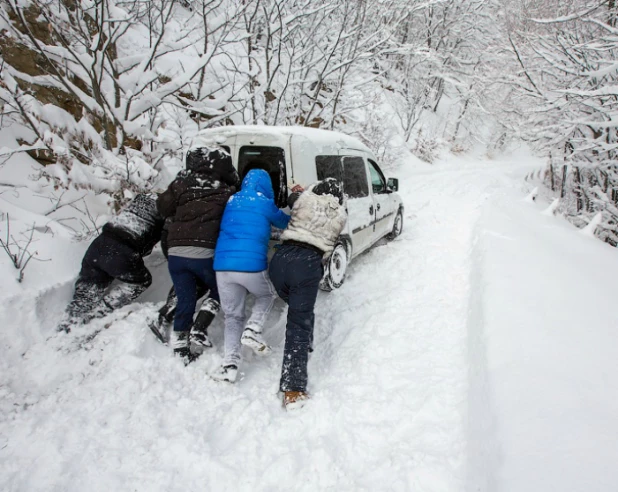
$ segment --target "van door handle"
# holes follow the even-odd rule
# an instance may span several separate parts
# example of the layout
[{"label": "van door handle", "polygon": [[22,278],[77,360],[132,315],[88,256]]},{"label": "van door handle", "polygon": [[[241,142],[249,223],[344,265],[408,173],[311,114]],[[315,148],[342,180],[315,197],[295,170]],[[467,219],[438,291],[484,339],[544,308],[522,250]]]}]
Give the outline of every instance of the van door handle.
[{"label": "van door handle", "polygon": [[374,212],[374,208],[372,204],[369,209],[370,216],[371,214],[372,216]]},{"label": "van door handle", "polygon": [[378,212],[380,209],[380,205],[378,202],[377,207],[376,205]]}]

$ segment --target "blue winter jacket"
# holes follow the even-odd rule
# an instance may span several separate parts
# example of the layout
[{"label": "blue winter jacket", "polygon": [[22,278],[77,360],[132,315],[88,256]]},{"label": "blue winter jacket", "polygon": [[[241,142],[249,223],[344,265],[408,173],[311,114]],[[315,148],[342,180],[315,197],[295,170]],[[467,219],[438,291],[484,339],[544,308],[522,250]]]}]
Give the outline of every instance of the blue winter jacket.
[{"label": "blue winter jacket", "polygon": [[255,169],[248,172],[242,183],[241,191],[235,194],[228,200],[221,223],[220,231],[215,250],[214,265],[214,271],[229,271],[256,272],[266,270],[268,265],[267,260],[267,253],[271,230],[271,224],[278,228],[283,229],[287,227],[290,217],[276,207],[274,200],[274,194],[270,177],[266,171],[259,169]]}]

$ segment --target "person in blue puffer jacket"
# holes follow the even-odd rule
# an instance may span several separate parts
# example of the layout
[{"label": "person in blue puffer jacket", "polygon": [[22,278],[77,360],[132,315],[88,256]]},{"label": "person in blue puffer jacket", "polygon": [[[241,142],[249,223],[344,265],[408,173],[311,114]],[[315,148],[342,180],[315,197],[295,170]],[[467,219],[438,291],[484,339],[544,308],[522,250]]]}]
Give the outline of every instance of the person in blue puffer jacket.
[{"label": "person in blue puffer jacket", "polygon": [[[275,206],[273,187],[268,173],[261,169],[254,169],[249,171],[242,182],[241,191],[230,197],[225,209],[215,250],[214,263],[221,305],[225,318],[225,355],[221,367],[212,375],[214,379],[235,382],[241,355],[241,345],[245,345],[262,355],[269,353],[270,348],[262,337],[262,329],[276,298],[276,293],[267,273],[268,264],[267,255],[272,225],[280,229],[286,229],[290,217]],[[250,318],[245,322],[245,299],[248,292],[256,297]]]}]

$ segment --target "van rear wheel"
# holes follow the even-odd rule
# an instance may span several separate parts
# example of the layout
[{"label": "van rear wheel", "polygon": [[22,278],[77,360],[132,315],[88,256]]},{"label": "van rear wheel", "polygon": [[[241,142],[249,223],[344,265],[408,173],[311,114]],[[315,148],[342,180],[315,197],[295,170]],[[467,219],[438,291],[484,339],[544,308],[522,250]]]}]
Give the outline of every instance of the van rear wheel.
[{"label": "van rear wheel", "polygon": [[320,288],[325,291],[331,291],[340,287],[344,282],[348,264],[348,251],[344,242],[341,241],[336,244],[330,257],[328,260],[323,277],[320,283]]}]

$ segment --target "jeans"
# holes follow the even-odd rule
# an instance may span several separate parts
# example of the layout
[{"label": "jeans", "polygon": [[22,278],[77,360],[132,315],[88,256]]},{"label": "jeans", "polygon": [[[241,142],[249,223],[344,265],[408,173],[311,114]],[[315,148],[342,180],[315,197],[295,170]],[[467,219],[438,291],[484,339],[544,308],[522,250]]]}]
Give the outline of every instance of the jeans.
[{"label": "jeans", "polygon": [[210,289],[210,297],[219,303],[219,294],[217,289],[216,278],[213,268],[213,258],[199,259],[187,258],[170,255],[168,259],[168,266],[178,301],[174,318],[174,331],[188,331],[191,327],[198,297],[198,282],[200,282]]},{"label": "jeans", "polygon": [[307,368],[309,351],[312,347],[314,320],[314,308],[323,271],[321,255],[316,251],[298,246],[283,244],[272,258],[269,269],[270,277],[278,294],[288,305],[285,345],[280,384],[280,391],[299,391],[306,392],[308,379]]}]

